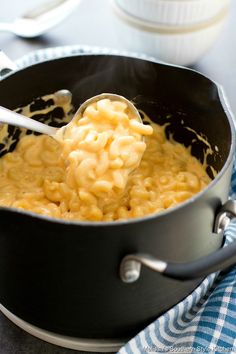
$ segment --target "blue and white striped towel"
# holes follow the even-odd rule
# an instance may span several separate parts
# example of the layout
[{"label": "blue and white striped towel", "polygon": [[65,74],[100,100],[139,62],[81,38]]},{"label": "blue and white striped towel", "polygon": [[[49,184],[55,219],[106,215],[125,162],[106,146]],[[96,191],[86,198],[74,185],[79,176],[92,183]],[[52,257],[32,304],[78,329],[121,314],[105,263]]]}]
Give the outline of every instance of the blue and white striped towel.
[{"label": "blue and white striped towel", "polygon": [[[236,266],[225,272],[209,275],[190,295],[151,324],[125,345],[117,354],[178,353],[210,353],[215,354],[232,353],[236,353]],[[133,56],[146,59],[146,56],[134,53],[120,52],[108,49],[78,45],[45,49],[37,51],[25,56],[17,61],[18,67],[23,67],[44,60],[56,58],[67,55],[88,54],[113,54]],[[236,237],[236,223],[231,223],[225,232],[226,240],[226,244],[232,242]],[[236,163],[234,163],[230,194],[232,198],[236,199]]]}]

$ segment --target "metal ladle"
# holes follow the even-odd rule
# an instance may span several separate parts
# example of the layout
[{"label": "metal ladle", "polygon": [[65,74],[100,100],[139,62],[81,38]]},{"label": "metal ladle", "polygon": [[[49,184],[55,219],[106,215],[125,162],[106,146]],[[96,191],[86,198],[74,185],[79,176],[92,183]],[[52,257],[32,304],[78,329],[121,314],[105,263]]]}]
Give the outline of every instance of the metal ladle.
[{"label": "metal ladle", "polygon": [[[142,119],[138,111],[134,105],[130,101],[124,97],[116,94],[107,93],[103,93],[92,97],[84,102],[78,109],[70,122],[64,126],[60,128],[56,128],[39,122],[30,118],[10,110],[4,107],[0,106],[0,123],[8,124],[37,132],[48,135],[52,137],[56,140],[60,140],[64,133],[67,127],[71,124],[73,120],[82,117],[85,110],[89,105],[98,101],[102,99],[109,99],[112,101],[120,101],[126,103],[130,112],[138,121],[142,122]],[[60,90],[54,94],[59,98],[67,98],[71,97],[71,92],[67,90]]]}]

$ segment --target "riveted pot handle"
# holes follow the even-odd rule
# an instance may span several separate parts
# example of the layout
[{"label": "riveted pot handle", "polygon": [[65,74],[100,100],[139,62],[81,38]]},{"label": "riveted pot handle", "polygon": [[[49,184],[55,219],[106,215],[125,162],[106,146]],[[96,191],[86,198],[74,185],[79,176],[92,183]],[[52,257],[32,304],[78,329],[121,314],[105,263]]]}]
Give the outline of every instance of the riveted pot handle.
[{"label": "riveted pot handle", "polygon": [[9,59],[5,53],[1,50],[0,51],[0,78],[1,78],[8,73],[12,71],[17,70],[17,66],[13,61]]},{"label": "riveted pot handle", "polygon": [[[166,262],[150,255],[139,253],[127,255],[122,259],[120,267],[120,276],[123,282],[129,283],[133,283],[140,277],[141,265],[145,266],[150,269],[170,278],[181,280],[186,280],[198,278],[223,269],[236,263],[236,240],[234,242],[225,247],[220,249],[209,255],[192,262],[186,263],[176,263]],[[223,232],[225,228],[231,219],[236,217],[236,201],[232,200],[228,200],[221,208],[217,215],[214,228],[214,232],[219,233]]]}]

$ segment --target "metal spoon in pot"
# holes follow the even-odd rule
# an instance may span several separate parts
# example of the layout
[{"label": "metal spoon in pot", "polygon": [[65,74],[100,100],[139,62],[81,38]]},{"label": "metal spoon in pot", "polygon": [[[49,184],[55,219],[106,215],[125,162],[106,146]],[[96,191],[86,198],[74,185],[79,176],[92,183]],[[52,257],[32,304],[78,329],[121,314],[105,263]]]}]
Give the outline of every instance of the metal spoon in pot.
[{"label": "metal spoon in pot", "polygon": [[[53,138],[56,140],[60,140],[68,126],[72,123],[73,120],[82,117],[85,110],[89,105],[98,101],[102,99],[109,99],[112,101],[120,101],[126,103],[132,115],[140,122],[142,122],[141,116],[136,108],[129,100],[122,96],[115,94],[108,93],[104,93],[92,97],[84,102],[79,108],[76,112],[71,121],[66,125],[60,128],[56,128],[39,122],[30,118],[0,106],[0,123],[7,124],[23,128],[51,136]],[[54,94],[60,99],[66,99],[71,98],[71,92],[67,90],[60,90]]]}]

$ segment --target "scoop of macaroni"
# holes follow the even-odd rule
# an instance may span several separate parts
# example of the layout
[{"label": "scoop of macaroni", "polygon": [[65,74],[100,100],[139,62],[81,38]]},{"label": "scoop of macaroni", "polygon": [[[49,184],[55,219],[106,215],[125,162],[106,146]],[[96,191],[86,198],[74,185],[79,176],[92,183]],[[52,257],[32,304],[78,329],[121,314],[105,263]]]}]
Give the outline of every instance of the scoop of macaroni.
[{"label": "scoop of macaroni", "polygon": [[68,187],[77,191],[81,199],[85,192],[98,199],[116,199],[125,188],[128,180],[129,175],[139,164],[146,147],[145,143],[142,139],[143,136],[152,134],[153,130],[151,126],[147,126],[136,120],[137,119],[129,109],[126,103],[119,101],[112,101],[109,99],[103,99],[89,105],[84,112],[82,117],[75,117],[63,133],[59,129],[59,138],[62,144],[62,158],[66,165],[66,178],[65,182]]},{"label": "scoop of macaroni", "polygon": [[133,218],[159,212],[182,202],[191,197],[205,187],[210,181],[203,165],[182,145],[172,140],[167,140],[164,128],[145,118],[147,125],[139,122],[131,115],[125,103],[104,99],[87,107],[81,119],[74,119],[71,125],[64,131],[63,138],[60,143],[45,135],[26,135],[21,138],[14,151],[6,154],[0,160],[0,205],[19,208],[54,217],[75,220],[108,221]]}]

